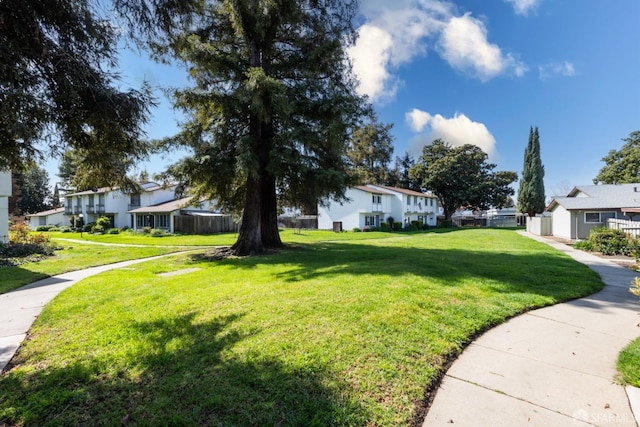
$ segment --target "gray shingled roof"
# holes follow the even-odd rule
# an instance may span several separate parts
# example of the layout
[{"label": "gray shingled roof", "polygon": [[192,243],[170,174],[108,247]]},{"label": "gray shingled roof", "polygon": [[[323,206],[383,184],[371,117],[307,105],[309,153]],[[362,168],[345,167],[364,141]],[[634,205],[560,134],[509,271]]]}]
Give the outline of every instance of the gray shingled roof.
[{"label": "gray shingled roof", "polygon": [[601,209],[634,208],[640,207],[640,183],[632,183],[628,184],[602,185],[591,185],[577,186],[570,192],[568,197],[555,197],[548,206],[547,210],[551,210],[557,204],[568,210]]},{"label": "gray shingled roof", "polygon": [[191,196],[183,198],[169,201],[150,206],[142,207],[138,208],[128,211],[130,213],[168,213],[185,208],[191,202],[192,198]]}]

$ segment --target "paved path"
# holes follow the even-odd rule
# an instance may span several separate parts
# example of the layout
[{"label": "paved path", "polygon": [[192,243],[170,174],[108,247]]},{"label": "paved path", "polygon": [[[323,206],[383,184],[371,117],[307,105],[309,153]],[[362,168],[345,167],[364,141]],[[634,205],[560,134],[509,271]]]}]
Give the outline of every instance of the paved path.
[{"label": "paved path", "polygon": [[[526,234],[530,237],[555,247],[599,273],[606,285],[603,290],[591,296],[526,313],[492,329],[473,342],[452,365],[445,375],[422,426],[510,426],[637,426],[625,388],[614,383],[618,353],[630,342],[640,335],[640,329],[636,325],[640,320],[640,305],[638,298],[628,291],[631,281],[638,274],[611,261],[572,248],[567,245]],[[640,403],[640,398],[634,396],[635,389],[628,387],[632,404]]]},{"label": "paved path", "polygon": [[44,306],[63,290],[81,280],[108,270],[120,268],[147,261],[177,254],[178,252],[169,254],[115,263],[62,274],[43,279],[10,292],[0,295],[0,372],[4,369],[15,353],[24,339],[33,322],[41,312]]}]

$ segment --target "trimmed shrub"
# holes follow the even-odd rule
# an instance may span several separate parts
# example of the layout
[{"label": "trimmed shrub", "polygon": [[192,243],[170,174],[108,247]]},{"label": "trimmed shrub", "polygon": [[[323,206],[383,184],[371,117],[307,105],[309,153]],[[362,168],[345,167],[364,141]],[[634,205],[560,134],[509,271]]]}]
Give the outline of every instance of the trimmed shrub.
[{"label": "trimmed shrub", "polygon": [[420,222],[416,220],[417,221],[411,221],[411,225],[417,230],[421,230],[423,228],[423,224]]},{"label": "trimmed shrub", "polygon": [[631,255],[630,238],[623,230],[610,229],[603,227],[596,227],[590,231],[589,240],[591,243],[594,251],[598,251],[605,255]]},{"label": "trimmed shrub", "polygon": [[450,220],[443,220],[438,226],[438,227],[443,228],[452,228],[452,221]]},{"label": "trimmed shrub", "polygon": [[588,240],[580,240],[582,241],[578,241],[572,246],[576,249],[582,250],[585,251],[593,251],[593,247],[592,243]]},{"label": "trimmed shrub", "polygon": [[89,224],[85,224],[82,228],[82,231],[85,232],[92,232],[96,224],[94,223],[87,223]]},{"label": "trimmed shrub", "polygon": [[52,231],[51,229],[56,227],[52,225],[40,225],[35,228],[35,231],[42,232]]},{"label": "trimmed shrub", "polygon": [[402,222],[393,221],[393,227],[394,231],[398,231],[402,230],[403,225]]},{"label": "trimmed shrub", "polygon": [[105,233],[108,234],[119,234],[120,232],[120,230],[116,228],[109,228],[111,229],[107,229]]},{"label": "trimmed shrub", "polygon": [[361,232],[362,230],[360,228],[356,227],[351,230],[354,232]]},{"label": "trimmed shrub", "polygon": [[385,222],[384,222],[380,224],[380,231],[387,232],[391,231],[392,228],[391,227],[389,223]]},{"label": "trimmed shrub", "polygon": [[170,235],[171,234],[166,231],[161,229],[152,229],[150,232],[150,236],[153,237],[162,237]]}]

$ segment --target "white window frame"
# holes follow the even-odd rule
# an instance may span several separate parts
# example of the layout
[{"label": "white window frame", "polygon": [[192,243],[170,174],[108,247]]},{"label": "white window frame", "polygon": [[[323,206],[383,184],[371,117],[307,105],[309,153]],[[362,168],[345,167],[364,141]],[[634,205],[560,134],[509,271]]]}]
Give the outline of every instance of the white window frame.
[{"label": "white window frame", "polygon": [[[617,218],[617,213],[614,211],[587,211],[589,212],[584,212],[584,223],[587,224],[601,224],[605,222],[606,220],[611,218],[613,219]],[[596,221],[591,220],[587,220],[587,215],[593,215],[595,214],[599,215],[598,216],[598,220]],[[603,214],[606,214],[606,216],[603,221]],[[608,216],[612,214],[614,215],[612,216]]]}]

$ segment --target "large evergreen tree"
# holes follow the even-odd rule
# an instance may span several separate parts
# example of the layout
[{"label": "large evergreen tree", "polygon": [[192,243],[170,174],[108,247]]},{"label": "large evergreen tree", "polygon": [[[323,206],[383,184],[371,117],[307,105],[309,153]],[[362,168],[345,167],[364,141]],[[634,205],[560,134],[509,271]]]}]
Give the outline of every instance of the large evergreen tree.
[{"label": "large evergreen tree", "polygon": [[292,205],[302,205],[324,197],[342,197],[349,177],[345,153],[351,130],[363,114],[363,100],[355,94],[355,84],[345,52],[345,44],[353,42],[355,32],[352,23],[357,6],[355,0],[187,0],[180,2],[157,2],[153,0],[116,0],[116,5],[130,17],[139,34],[160,58],[179,60],[186,64],[195,85],[191,88],[174,91],[175,103],[189,117],[180,134],[165,141],[170,145],[179,144],[190,148],[194,154],[170,168],[169,173],[194,190],[195,194],[217,199],[221,207],[243,213],[237,242],[232,246],[236,254],[243,255],[262,252],[265,248],[281,246],[277,222],[277,195]]},{"label": "large evergreen tree", "polygon": [[409,189],[420,192],[422,184],[419,179],[412,178],[410,172],[411,168],[415,165],[415,159],[406,151],[402,157],[396,157],[394,169],[390,173],[388,185],[406,189]]},{"label": "large evergreen tree", "polygon": [[146,154],[146,146],[141,140],[141,126],[146,120],[151,101],[148,89],[122,91],[116,85],[117,76],[108,70],[115,65],[117,26],[111,25],[100,15],[97,1],[73,0],[2,0],[0,4],[0,100],[0,168],[25,169],[30,162],[50,153],[58,154],[68,146],[86,150],[92,163],[101,164],[109,152],[124,153],[136,159]]},{"label": "large evergreen tree", "polygon": [[611,150],[602,160],[605,164],[593,180],[594,184],[636,183],[640,182],[640,131],[635,131],[630,134],[628,138],[624,138],[625,143],[620,150]]},{"label": "large evergreen tree", "polygon": [[541,159],[540,152],[539,133],[537,127],[530,129],[528,144],[525,150],[524,159],[524,167],[518,193],[518,210],[523,213],[527,213],[531,217],[538,213],[542,213],[545,208],[544,169]]},{"label": "large evergreen tree", "polygon": [[356,181],[360,184],[368,183],[375,184],[386,184],[390,178],[389,164],[391,160],[393,152],[393,138],[390,132],[394,124],[383,124],[378,122],[374,114],[372,114],[369,122],[354,129],[351,141],[348,148],[347,153],[352,166]]},{"label": "large evergreen tree", "polygon": [[410,177],[421,180],[423,188],[430,190],[435,194],[444,210],[446,219],[450,220],[454,212],[459,208],[484,210],[492,207],[502,207],[507,201],[507,197],[514,194],[514,190],[509,186],[517,180],[517,172],[502,171],[492,172],[496,165],[488,162],[488,155],[480,148],[472,143],[456,147],[452,147],[441,139],[436,139],[429,145],[425,146],[419,160],[410,170]]},{"label": "large evergreen tree", "polygon": [[31,163],[25,171],[17,174],[18,194],[16,194],[19,212],[21,215],[37,213],[51,208],[51,193],[49,185],[49,176],[45,169],[41,168],[36,163]]}]

